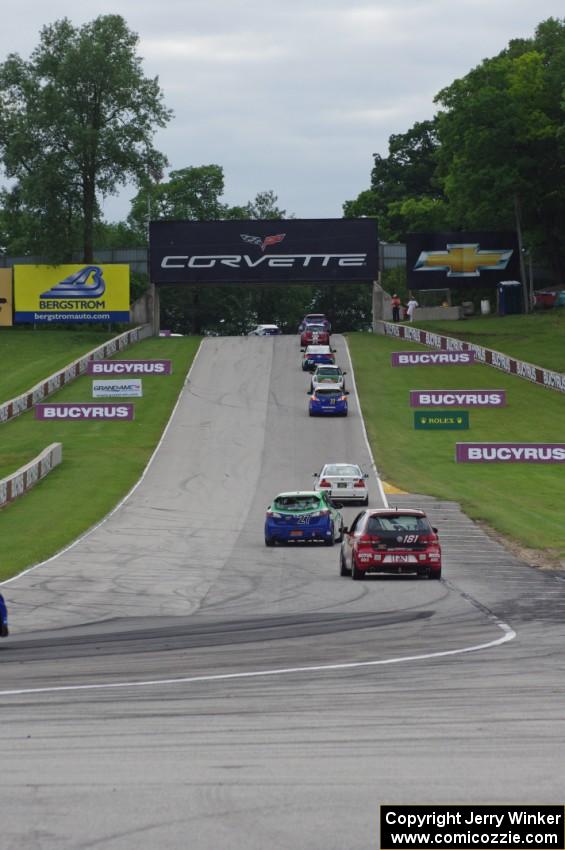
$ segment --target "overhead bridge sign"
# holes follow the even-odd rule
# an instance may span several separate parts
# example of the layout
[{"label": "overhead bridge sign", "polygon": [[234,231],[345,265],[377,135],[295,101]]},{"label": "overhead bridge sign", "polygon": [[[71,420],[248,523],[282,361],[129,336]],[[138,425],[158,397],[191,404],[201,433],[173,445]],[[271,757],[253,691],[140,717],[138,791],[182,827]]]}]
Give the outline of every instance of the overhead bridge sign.
[{"label": "overhead bridge sign", "polygon": [[154,284],[223,284],[254,283],[279,284],[294,282],[314,283],[370,282],[377,278],[378,266],[378,242],[376,221],[369,219],[292,219],[288,220],[246,220],[205,222],[183,221],[156,221],[150,223],[150,259],[151,279]]}]

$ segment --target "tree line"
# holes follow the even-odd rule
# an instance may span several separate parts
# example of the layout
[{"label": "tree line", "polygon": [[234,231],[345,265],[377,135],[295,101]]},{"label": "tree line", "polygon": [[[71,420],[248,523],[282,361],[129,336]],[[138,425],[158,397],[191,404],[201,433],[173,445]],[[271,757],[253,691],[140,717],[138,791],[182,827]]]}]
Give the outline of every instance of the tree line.
[{"label": "tree line", "polygon": [[428,120],[417,122],[404,133],[390,136],[387,157],[375,153],[369,188],[344,204],[344,216],[373,216],[378,219],[381,238],[388,241],[404,241],[408,232],[426,231],[497,230],[521,230],[524,244],[549,282],[565,283],[565,19],[549,19],[539,24],[532,38],[512,40],[497,56],[486,59],[466,75],[440,91],[434,99],[439,111]]},{"label": "tree line", "polygon": [[[79,250],[85,262],[95,261],[95,249],[146,246],[149,218],[222,219],[273,219],[289,217],[270,189],[235,207],[223,203],[224,175],[220,165],[190,166],[170,171],[165,179],[168,160],[154,145],[155,132],[173,120],[157,78],[145,77],[137,51],[138,39],[120,15],[102,15],[78,28],[65,18],[41,29],[39,43],[27,61],[12,53],[0,66],[0,160],[10,185],[0,191],[0,252],[16,255],[41,255],[51,262],[66,262]],[[565,119],[565,20],[550,19],[539,24],[532,38],[512,40],[507,48],[437,94],[438,114],[390,137],[387,157],[375,153],[369,188],[343,206],[344,215],[377,217],[382,241],[403,241],[410,230],[522,229],[525,243],[553,279],[565,281]],[[177,332],[243,333],[256,321],[273,321],[292,331],[305,311],[326,311],[338,330],[367,327],[372,313],[368,287],[296,287],[256,289],[172,289],[163,291],[163,322]],[[111,224],[102,218],[101,201],[131,181],[138,187],[127,220]],[[402,273],[392,272],[386,282],[389,289],[402,287]],[[138,276],[134,281],[136,293],[148,284]]]}]

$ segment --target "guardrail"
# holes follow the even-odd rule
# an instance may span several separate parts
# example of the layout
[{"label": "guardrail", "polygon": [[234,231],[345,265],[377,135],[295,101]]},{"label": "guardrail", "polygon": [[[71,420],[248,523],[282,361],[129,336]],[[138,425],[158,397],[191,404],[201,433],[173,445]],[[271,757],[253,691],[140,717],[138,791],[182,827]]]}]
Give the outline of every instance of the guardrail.
[{"label": "guardrail", "polygon": [[376,330],[386,335],[408,340],[434,348],[447,351],[473,351],[477,361],[492,367],[527,380],[543,387],[565,393],[565,374],[553,371],[509,356],[503,353],[483,347],[477,344],[464,341],[407,325],[383,321],[376,321]]},{"label": "guardrail", "polygon": [[27,492],[42,479],[57,465],[62,462],[62,443],[53,443],[27,464],[19,469],[14,473],[0,480],[0,509]]},{"label": "guardrail", "polygon": [[85,373],[89,361],[95,359],[104,359],[126,348],[130,345],[152,335],[151,325],[144,325],[127,331],[117,336],[87,353],[57,372],[49,376],[22,394],[0,405],[0,423],[6,422],[31,409],[34,405]]}]

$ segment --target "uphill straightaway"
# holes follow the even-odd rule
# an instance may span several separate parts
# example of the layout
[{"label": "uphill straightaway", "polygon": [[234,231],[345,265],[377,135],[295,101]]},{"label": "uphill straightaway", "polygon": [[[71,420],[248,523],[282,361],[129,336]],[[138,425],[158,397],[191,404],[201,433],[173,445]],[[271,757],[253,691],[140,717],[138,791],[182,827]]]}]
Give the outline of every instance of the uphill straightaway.
[{"label": "uphill straightaway", "polygon": [[[338,576],[338,549],[311,545],[265,548],[263,541],[264,510],[276,491],[312,487],[312,474],[328,461],[352,461],[372,470],[354,392],[347,419],[310,419],[297,337],[205,340],[162,446],[138,489],[96,530],[59,557],[6,585],[14,635],[0,646],[0,700],[6,835],[11,849],[170,847],[197,850],[289,847],[360,850],[375,846],[378,802],[557,802],[565,776],[563,698],[565,583],[519,563],[469,522],[454,504],[417,496],[397,498],[428,510],[444,541],[446,582],[393,578],[355,582]],[[498,620],[508,619],[519,635],[513,642],[466,654],[465,649],[501,641]],[[336,669],[336,665],[403,659],[418,659],[399,664]],[[317,670],[251,679],[246,674],[310,667]],[[104,690],[104,686],[152,680],[153,686]],[[338,363],[349,368],[344,340],[337,336]],[[371,505],[379,504],[381,492],[373,475],[370,480]],[[359,508],[344,509],[348,523]],[[38,688],[71,690],[30,693]]]}]

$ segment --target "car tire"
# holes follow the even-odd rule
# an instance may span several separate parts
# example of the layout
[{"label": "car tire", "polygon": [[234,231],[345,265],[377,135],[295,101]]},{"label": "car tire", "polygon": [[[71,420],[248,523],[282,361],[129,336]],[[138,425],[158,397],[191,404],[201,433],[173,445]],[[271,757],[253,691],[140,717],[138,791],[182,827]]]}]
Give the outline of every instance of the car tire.
[{"label": "car tire", "polygon": [[352,556],[352,563],[351,576],[353,580],[359,581],[364,579],[364,574],[356,565],[354,556]]},{"label": "car tire", "polygon": [[335,529],[333,523],[332,523],[330,531],[331,531],[331,533],[329,537],[324,540],[326,546],[333,546],[335,542]]},{"label": "car tire", "polygon": [[343,529],[344,529],[343,523],[342,523],[340,528],[339,535],[336,541],[336,542],[340,543],[343,541],[344,533]]},{"label": "car tire", "polygon": [[367,507],[368,507],[369,503],[369,497],[367,496],[361,503],[362,506]]},{"label": "car tire", "polygon": [[343,553],[343,551],[340,551],[340,576],[345,577],[350,577],[351,573],[347,567]]},{"label": "car tire", "polygon": [[441,574],[442,576],[441,568],[438,570],[430,570],[430,572],[428,576],[429,579],[434,580],[441,580]]},{"label": "car tire", "polygon": [[275,541],[273,538],[269,537],[265,537],[265,545],[268,547],[272,547],[275,545]]},{"label": "car tire", "polygon": [[3,623],[0,626],[0,637],[7,637],[9,633],[8,626],[7,624]]}]

